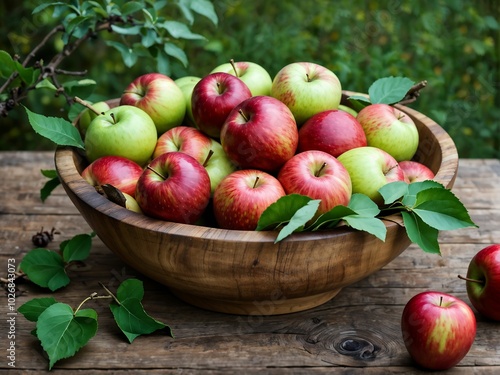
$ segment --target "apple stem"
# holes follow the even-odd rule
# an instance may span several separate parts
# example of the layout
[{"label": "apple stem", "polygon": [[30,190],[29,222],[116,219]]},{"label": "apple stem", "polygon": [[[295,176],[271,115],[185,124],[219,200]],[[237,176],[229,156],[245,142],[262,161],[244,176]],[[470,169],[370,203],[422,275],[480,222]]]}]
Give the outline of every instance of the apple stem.
[{"label": "apple stem", "polygon": [[239,78],[239,76],[236,68],[234,59],[230,59],[230,63],[235,73],[235,76]]},{"label": "apple stem", "polygon": [[259,176],[256,176],[254,183],[253,188],[256,188],[258,184],[259,180]]},{"label": "apple stem", "polygon": [[208,162],[212,156],[214,152],[212,149],[210,149],[205,160],[204,159],[203,167],[207,167],[205,166],[209,163]]},{"label": "apple stem", "polygon": [[249,120],[248,118],[244,113],[242,109],[238,109],[240,110],[238,111],[242,117],[243,117],[246,122],[250,121]]},{"label": "apple stem", "polygon": [[87,108],[93,112],[97,115],[100,115],[104,113],[97,110],[89,103],[76,96],[75,96],[73,100],[78,103]]},{"label": "apple stem", "polygon": [[441,308],[443,300],[443,296],[440,296],[440,300],[439,305]]},{"label": "apple stem", "polygon": [[148,165],[146,168],[149,170],[150,170],[156,174],[164,180],[168,179],[163,175]]},{"label": "apple stem", "polygon": [[115,125],[117,121],[116,120],[114,113],[110,113],[110,115],[114,123]]},{"label": "apple stem", "polygon": [[310,82],[311,81],[310,77],[308,73],[306,73],[307,82]]},{"label": "apple stem", "polygon": [[460,275],[458,275],[458,278],[466,281],[473,282],[481,284],[484,284],[485,282],[484,280],[472,279],[473,278],[464,277]]},{"label": "apple stem", "polygon": [[327,165],[327,164],[325,161],[320,168],[315,172],[315,177],[319,177],[320,174]]}]

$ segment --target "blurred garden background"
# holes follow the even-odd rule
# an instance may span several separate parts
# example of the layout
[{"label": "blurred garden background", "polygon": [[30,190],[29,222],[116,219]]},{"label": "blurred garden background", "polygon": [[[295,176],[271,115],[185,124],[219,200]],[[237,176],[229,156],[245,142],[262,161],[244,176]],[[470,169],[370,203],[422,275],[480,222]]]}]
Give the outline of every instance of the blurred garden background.
[{"label": "blurred garden background", "polygon": [[[214,0],[213,4],[217,20],[216,24],[208,17],[197,15],[190,26],[191,31],[206,38],[172,38],[174,43],[186,53],[188,65],[174,58],[164,62],[162,69],[174,79],[186,75],[203,76],[217,66],[232,59],[257,62],[273,76],[286,64],[296,61],[311,61],[326,66],[337,74],[345,90],[365,92],[374,80],[388,76],[405,76],[415,81],[427,80],[428,84],[417,101],[410,106],[434,119],[445,128],[454,140],[462,158],[500,158],[500,2],[496,0],[447,0],[425,1],[379,0],[375,1],[323,0],[308,1],[294,0],[281,1],[257,0]],[[158,70],[158,62],[139,56],[135,64],[125,64],[119,49],[113,47],[109,41],[123,41],[124,36],[103,31],[86,42],[60,65],[61,69],[76,71],[88,70],[85,77],[97,82],[91,101],[119,97],[125,86],[139,75]],[[20,1],[1,1],[0,6],[0,49],[24,58],[61,20],[50,6],[32,16],[32,12],[43,1],[24,0]],[[34,133],[28,123],[24,109],[20,105],[9,112],[9,116],[0,118],[1,126],[0,150],[54,149],[54,145]],[[65,117],[67,108],[63,97],[55,97],[52,90],[40,89],[31,92],[23,104],[33,111],[47,115]],[[63,47],[64,41],[58,36],[46,44],[36,57],[47,61]],[[181,20],[186,16],[176,3],[190,4],[190,0],[174,0],[162,10],[166,19]],[[0,86],[7,79],[0,75]]]}]

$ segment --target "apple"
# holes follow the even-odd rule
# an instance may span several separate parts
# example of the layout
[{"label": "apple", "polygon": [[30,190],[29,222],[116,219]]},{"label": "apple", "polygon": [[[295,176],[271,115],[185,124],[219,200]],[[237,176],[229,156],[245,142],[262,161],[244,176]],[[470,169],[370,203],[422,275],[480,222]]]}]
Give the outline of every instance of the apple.
[{"label": "apple", "polygon": [[328,153],[335,157],[352,148],[368,146],[366,136],[361,126],[354,116],[342,110],[327,110],[314,115],[303,124],[299,131],[299,136],[298,151],[317,150],[323,151]]},{"label": "apple", "polygon": [[213,209],[215,218],[219,226],[224,229],[241,230],[255,230],[262,212],[270,205],[286,194],[283,188],[277,179],[273,176],[263,171],[251,169],[238,170],[230,174],[223,179],[215,190],[213,197]]},{"label": "apple", "polygon": [[253,96],[260,96],[262,95],[269,96],[271,91],[272,79],[266,69],[256,63],[247,61],[242,61],[234,62],[232,59],[229,63],[225,63],[218,66],[211,71],[211,73],[220,72],[228,73],[236,76],[242,80],[249,88]]},{"label": "apple", "polygon": [[120,105],[130,105],[135,106],[145,111],[152,119],[157,129],[159,135],[171,128],[181,124],[186,114],[186,100],[183,92],[171,78],[165,75],[158,73],[148,73],[134,79],[125,89],[121,96]]},{"label": "apple", "polygon": [[412,359],[419,365],[426,369],[435,370],[446,370],[458,364],[469,351],[474,341],[476,332],[476,321],[473,311],[465,302],[449,294],[433,291],[426,291],[416,295],[409,300],[403,310],[401,321],[401,326],[404,343]]},{"label": "apple", "polygon": [[125,199],[125,208],[131,211],[133,211],[137,213],[143,214],[143,213],[136,200],[135,197],[126,193],[123,193],[123,195]]},{"label": "apple", "polygon": [[268,172],[276,171],[295,154],[298,143],[298,129],[292,113],[285,104],[270,96],[254,96],[238,104],[227,116],[220,133],[220,138],[223,149],[230,159],[242,169],[258,169]]},{"label": "apple", "polygon": [[119,156],[104,156],[94,161],[85,168],[81,175],[87,182],[93,186],[98,187],[105,184],[109,184],[124,193],[134,196],[137,182],[143,171],[142,167],[133,161]]},{"label": "apple", "polygon": [[338,107],[338,109],[348,113],[355,117],[357,117],[358,112],[352,108],[345,105],[340,104]]},{"label": "apple", "polygon": [[203,166],[188,154],[180,152],[170,152],[161,155],[151,161],[137,182],[135,197],[138,204],[145,215],[169,221],[188,224],[193,224],[201,217],[210,200],[210,179],[207,172]]},{"label": "apple", "polygon": [[488,318],[496,321],[500,321],[500,244],[492,244],[479,251],[471,260],[469,264],[466,278],[460,277],[466,280],[466,286],[468,297],[473,306],[483,315]]},{"label": "apple", "polygon": [[342,92],[341,84],[337,76],[330,70],[325,67],[315,63],[309,62],[294,62],[283,67],[274,77],[271,89],[271,95],[286,104],[291,110],[295,118],[298,125],[300,126],[308,119],[315,114],[326,110],[337,109],[340,103]]},{"label": "apple", "polygon": [[235,170],[236,166],[231,161],[224,151],[220,143],[209,137],[198,129],[186,126],[179,126],[169,130],[159,137],[157,143],[153,156],[155,158],[162,154],[167,152],[178,151],[186,153],[195,158],[199,163],[203,165],[209,174],[211,185],[211,193],[213,194],[215,188],[224,177]]},{"label": "apple", "polygon": [[366,195],[379,205],[383,204],[383,199],[378,190],[383,186],[388,183],[396,181],[405,181],[405,177],[403,171],[396,160],[388,153],[375,147],[367,146],[350,149],[336,158],[342,163],[349,173],[352,184],[352,193],[361,193]]},{"label": "apple", "polygon": [[297,154],[287,161],[280,170],[278,175],[278,179],[287,194],[298,194],[305,195],[313,199],[322,199],[318,211],[318,215],[327,212],[337,205],[342,205],[347,206],[350,200],[352,191],[351,180],[348,172],[342,164],[333,156],[325,152],[317,150],[309,150]]},{"label": "apple", "polygon": [[399,162],[399,165],[402,169],[405,175],[405,178],[408,183],[430,180],[434,179],[435,175],[433,171],[425,165],[421,163],[416,161],[407,160]]},{"label": "apple", "polygon": [[239,78],[228,73],[220,72],[209,74],[201,79],[194,87],[192,95],[192,108],[194,120],[197,127],[208,136],[219,139],[221,128],[228,115],[235,106],[252,96],[251,92],[244,82]]},{"label": "apple", "polygon": [[102,102],[97,102],[93,104],[89,103],[93,110],[86,108],[80,113],[78,120],[77,126],[81,134],[82,138],[84,138],[87,130],[91,122],[97,115],[105,112],[109,110],[110,108],[107,102],[101,101]]},{"label": "apple", "polygon": [[367,138],[368,145],[382,149],[392,155],[397,161],[410,160],[414,155],[417,149],[419,142],[419,136],[417,127],[410,116],[391,105],[385,104],[373,104],[367,106],[360,110],[356,118],[363,128]]},{"label": "apple", "polygon": [[179,78],[174,81],[176,83],[183,93],[186,101],[186,112],[183,123],[190,126],[195,126],[195,124],[192,112],[191,101],[192,94],[194,87],[202,78],[195,76],[185,76]]},{"label": "apple", "polygon": [[155,148],[157,140],[157,131],[154,122],[148,114],[139,108],[134,106],[123,105],[111,109],[95,118],[88,127],[84,142],[87,157],[90,163],[101,157],[111,155],[124,157],[133,161],[142,166],[148,162]]}]

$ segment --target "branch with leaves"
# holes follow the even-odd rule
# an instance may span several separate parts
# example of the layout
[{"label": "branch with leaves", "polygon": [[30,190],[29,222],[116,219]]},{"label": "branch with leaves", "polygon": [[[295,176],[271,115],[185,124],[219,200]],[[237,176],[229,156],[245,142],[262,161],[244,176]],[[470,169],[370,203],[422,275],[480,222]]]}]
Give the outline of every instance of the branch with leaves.
[{"label": "branch with leaves", "polygon": [[[74,96],[88,97],[97,83],[91,79],[73,80],[63,80],[63,76],[79,77],[87,75],[87,71],[68,71],[60,67],[67,58],[73,55],[76,50],[89,39],[95,38],[103,32],[108,32],[116,36],[105,41],[107,45],[117,49],[121,53],[125,66],[132,67],[140,56],[154,60],[160,73],[169,74],[170,59],[174,58],[187,67],[188,59],[178,41],[184,40],[201,40],[205,39],[202,35],[192,32],[190,28],[193,24],[196,14],[206,17],[216,25],[218,21],[212,2],[205,0],[197,0],[175,3],[187,22],[167,18],[163,15],[169,2],[158,2],[142,0],[123,2],[106,1],[80,1],[44,3],[33,10],[33,15],[53,8],[53,16],[61,19],[61,23],[52,29],[48,33],[21,62],[21,57],[16,55],[12,56],[6,51],[0,50],[0,85],[0,115],[5,116],[25,99],[30,91],[43,88],[53,90],[56,97],[63,95],[70,107],[74,103]],[[37,56],[40,50],[56,36],[62,37],[64,48],[47,62]]]}]

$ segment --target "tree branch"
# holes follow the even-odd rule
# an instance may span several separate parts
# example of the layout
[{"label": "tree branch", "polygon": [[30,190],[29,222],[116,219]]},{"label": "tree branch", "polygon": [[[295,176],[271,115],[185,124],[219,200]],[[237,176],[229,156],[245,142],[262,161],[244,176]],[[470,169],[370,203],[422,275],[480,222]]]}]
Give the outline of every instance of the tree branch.
[{"label": "tree branch", "polygon": [[417,100],[417,99],[420,95],[420,90],[421,90],[427,86],[427,82],[428,81],[424,80],[414,85],[410,88],[405,96],[398,104],[405,105],[413,102]]}]

